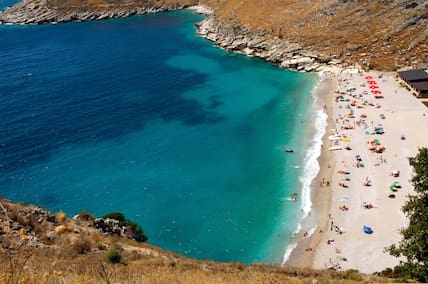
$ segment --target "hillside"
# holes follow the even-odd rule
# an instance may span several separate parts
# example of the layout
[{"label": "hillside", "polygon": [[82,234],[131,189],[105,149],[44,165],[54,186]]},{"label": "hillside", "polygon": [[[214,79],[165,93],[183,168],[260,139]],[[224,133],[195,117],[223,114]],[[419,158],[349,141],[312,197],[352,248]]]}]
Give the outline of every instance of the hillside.
[{"label": "hillside", "polygon": [[423,0],[414,1],[398,0],[332,0],[293,1],[287,0],[244,0],[240,1],[228,0],[222,1],[209,1],[208,4],[216,7],[215,17],[224,22],[232,22],[235,26],[249,30],[253,33],[262,34],[268,38],[280,38],[300,45],[320,56],[327,58],[338,59],[352,64],[356,64],[373,69],[382,69],[391,70],[406,66],[428,65],[428,2]]},{"label": "hillside", "polygon": [[[12,203],[4,199],[0,201],[0,270],[0,283],[201,283],[306,283],[310,281],[349,283],[359,281],[388,282],[388,279],[360,274],[354,271],[340,272],[302,270],[257,264],[249,266],[237,263],[218,263],[210,261],[200,261],[184,257],[161,249],[148,244],[132,240],[125,230],[113,225],[109,231],[105,226],[97,226],[95,220],[89,213],[82,213],[74,218],[68,218],[62,213],[53,214],[40,207]],[[102,223],[107,224],[109,219],[104,219]]]},{"label": "hillside", "polygon": [[[179,9],[198,4],[210,7],[215,12],[209,16],[209,25],[203,28],[211,33],[211,39],[226,48],[257,56],[261,53],[270,53],[274,50],[274,55],[268,54],[262,57],[274,63],[288,68],[339,61],[345,64],[358,65],[366,69],[393,70],[405,67],[417,67],[428,66],[428,3],[424,0],[407,1],[403,0],[303,0],[299,1],[285,0],[155,0],[148,1],[133,0],[25,0],[0,14],[0,21],[6,23],[38,23],[95,20],[128,16],[132,15]],[[317,70],[317,65],[310,67],[307,71]],[[246,46],[254,51],[245,50]],[[297,66],[293,60],[297,57]]]}]

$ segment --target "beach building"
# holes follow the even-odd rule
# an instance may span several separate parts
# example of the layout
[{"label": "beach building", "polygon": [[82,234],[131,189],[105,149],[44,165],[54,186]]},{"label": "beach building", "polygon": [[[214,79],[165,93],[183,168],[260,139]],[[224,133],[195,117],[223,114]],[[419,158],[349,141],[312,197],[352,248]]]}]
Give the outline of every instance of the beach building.
[{"label": "beach building", "polygon": [[411,90],[415,92],[417,97],[420,98],[428,98],[428,70],[420,69],[414,69],[416,70],[400,71],[398,73],[399,76]]}]

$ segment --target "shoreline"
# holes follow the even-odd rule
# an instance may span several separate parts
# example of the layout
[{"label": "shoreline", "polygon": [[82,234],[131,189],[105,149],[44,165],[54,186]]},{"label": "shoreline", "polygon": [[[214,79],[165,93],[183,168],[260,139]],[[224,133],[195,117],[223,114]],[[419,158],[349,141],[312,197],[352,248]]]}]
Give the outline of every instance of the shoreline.
[{"label": "shoreline", "polygon": [[[241,36],[236,41],[234,31],[231,36],[226,26],[226,32],[212,31],[213,18],[207,18],[196,26],[199,35],[206,38],[222,49],[249,56],[256,56],[278,66],[292,70],[305,71],[311,72],[315,71],[326,76],[330,86],[326,91],[317,94],[317,98],[324,103],[327,114],[327,126],[322,141],[323,147],[317,161],[321,169],[311,183],[310,190],[312,206],[310,214],[302,219],[298,225],[297,232],[292,238],[285,251],[282,265],[289,267],[320,269],[331,269],[335,270],[356,269],[364,273],[373,273],[398,264],[399,260],[384,251],[385,247],[397,242],[402,238],[398,231],[406,224],[407,220],[400,210],[405,200],[405,196],[396,201],[393,206],[386,205],[382,216],[377,215],[370,218],[360,215],[363,202],[368,200],[383,206],[385,201],[379,202],[380,196],[384,199],[385,194],[379,193],[369,199],[357,192],[360,183],[355,181],[351,183],[354,190],[350,195],[352,210],[358,211],[354,215],[343,218],[338,207],[343,205],[343,197],[349,198],[343,192],[339,193],[336,185],[341,181],[335,173],[343,168],[342,162],[352,163],[352,155],[334,152],[330,152],[331,141],[329,141],[330,129],[337,129],[339,125],[335,119],[344,115],[342,105],[335,104],[333,100],[336,91],[350,80],[359,79],[354,82],[357,86],[356,90],[363,92],[362,86],[367,82],[359,80],[369,73],[380,78],[385,74],[390,82],[395,80],[390,73],[374,71],[364,72],[357,66],[348,66],[334,63],[312,64],[315,59],[299,61],[303,58],[298,52],[295,58],[300,62],[305,62],[301,65],[285,65],[273,59],[269,55],[278,51],[274,47],[272,52],[266,52],[273,46],[278,47],[276,43],[266,44],[264,40],[260,46],[259,38],[249,38],[245,35]],[[402,87],[399,91],[400,85],[394,81],[395,86],[383,86],[390,95],[401,91],[403,95],[402,99],[404,104],[409,103],[420,112],[428,114],[426,107]],[[361,231],[362,227],[371,222],[375,218],[378,231],[373,245]],[[400,169],[406,167],[406,179],[405,185],[407,194],[412,192],[412,187],[409,183],[411,172],[406,159],[401,160]],[[354,133],[358,137],[353,136],[359,143],[356,154],[363,151],[367,137],[363,135]],[[387,172],[383,171],[383,177],[376,176],[376,184],[381,184],[380,188],[387,188],[386,181]],[[419,137],[418,144],[412,144],[413,150],[408,151],[415,155],[418,147],[427,145],[424,139]],[[339,227],[341,242],[339,248],[334,241],[336,237],[335,230]],[[370,115],[370,119],[378,119],[378,115],[386,110],[382,109]],[[281,57],[285,62],[289,62],[288,55]],[[329,240],[333,240],[333,245],[327,245]],[[363,179],[360,173],[356,180]],[[366,172],[363,176],[368,176],[372,172]],[[391,222],[395,222],[394,226],[387,226]],[[325,181],[329,181],[329,186],[325,186]],[[374,96],[365,95],[371,100]],[[371,156],[368,162],[373,163]],[[398,105],[389,105],[393,108]],[[358,115],[363,114],[358,110]]]},{"label": "shoreline", "polygon": [[330,196],[329,187],[320,188],[319,184],[324,180],[331,180],[332,173],[332,166],[333,162],[331,154],[326,147],[328,141],[329,129],[333,128],[332,111],[331,105],[327,102],[336,85],[335,79],[328,77],[321,78],[317,86],[319,89],[315,91],[313,95],[317,97],[319,107],[324,109],[327,118],[325,131],[322,137],[322,142],[319,156],[317,159],[319,166],[319,171],[312,180],[310,186],[310,197],[312,204],[310,212],[301,221],[299,226],[300,228],[296,233],[293,244],[290,243],[289,246],[294,246],[288,258],[282,265],[289,267],[311,268],[313,255],[321,239],[320,231],[325,231],[328,227],[328,221],[326,217],[330,208]]}]

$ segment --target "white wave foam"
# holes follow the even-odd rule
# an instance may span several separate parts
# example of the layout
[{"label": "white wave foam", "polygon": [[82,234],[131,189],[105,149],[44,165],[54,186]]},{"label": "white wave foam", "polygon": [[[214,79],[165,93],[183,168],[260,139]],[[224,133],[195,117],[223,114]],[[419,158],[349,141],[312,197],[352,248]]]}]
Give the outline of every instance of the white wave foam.
[{"label": "white wave foam", "polygon": [[284,254],[283,259],[282,265],[284,265],[286,263],[292,252],[297,246],[297,243],[290,243],[287,248]]},{"label": "white wave foam", "polygon": [[[323,80],[320,80],[312,91],[313,104],[312,107],[314,126],[315,132],[309,145],[304,160],[304,165],[301,177],[299,179],[302,184],[302,210],[303,214],[301,218],[301,221],[308,215],[312,207],[310,186],[313,180],[319,172],[320,168],[318,161],[318,159],[321,154],[322,138],[325,134],[327,123],[327,114],[319,104],[317,92],[319,91],[319,87]],[[292,252],[298,243],[294,242],[288,245],[283,257],[282,265],[285,265]],[[300,222],[294,234],[297,234],[301,228],[301,222]],[[316,227],[313,227],[311,233],[315,232]]]},{"label": "white wave foam", "polygon": [[303,214],[302,218],[307,216],[311,210],[312,203],[310,197],[310,186],[313,180],[319,172],[320,167],[318,161],[318,159],[321,153],[322,138],[325,133],[325,128],[327,125],[327,117],[326,113],[322,110],[317,110],[315,114],[315,127],[316,131],[313,138],[306,155],[304,162],[305,166],[300,180],[302,184],[302,206]]},{"label": "white wave foam", "polygon": [[313,235],[317,228],[317,225],[316,225],[308,231],[307,232],[306,238],[307,237],[311,237]]}]

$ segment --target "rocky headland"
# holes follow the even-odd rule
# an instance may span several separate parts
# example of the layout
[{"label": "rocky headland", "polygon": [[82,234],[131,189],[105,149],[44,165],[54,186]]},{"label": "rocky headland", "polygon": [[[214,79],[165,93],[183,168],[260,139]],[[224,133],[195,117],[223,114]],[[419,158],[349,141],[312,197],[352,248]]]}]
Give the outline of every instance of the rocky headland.
[{"label": "rocky headland", "polygon": [[70,1],[58,0],[24,0],[0,13],[0,22],[15,24],[32,24],[55,23],[78,21],[101,20],[115,18],[121,18],[136,15],[178,10],[186,8],[197,3],[197,1],[190,0],[168,1],[170,0],[158,1],[132,1],[120,0],[116,1],[112,0],[102,1],[91,0],[85,1],[74,0]]},{"label": "rocky headland", "polygon": [[291,69],[300,71],[313,72],[327,71],[335,66],[339,66],[343,67],[348,64],[340,61],[340,58],[333,58],[325,54],[322,54],[305,47],[297,41],[269,37],[271,36],[263,32],[253,33],[248,29],[237,26],[232,23],[225,21],[220,21],[215,17],[209,17],[196,25],[199,35],[204,37],[213,42],[221,48],[238,53],[261,58],[283,68]]},{"label": "rocky headland", "polygon": [[153,0],[149,1],[111,0],[25,0],[0,13],[0,22],[7,24],[36,24],[109,19],[135,15],[188,8],[197,5],[200,11],[208,15],[207,19],[197,25],[199,34],[218,44],[222,48],[252,56],[257,56],[285,68],[309,71],[327,70],[337,64],[344,66],[350,65],[368,69],[384,70],[391,71],[403,68],[428,66],[428,3],[423,0],[378,0],[374,1],[340,0],[327,1],[319,0],[304,1],[226,0]]}]

